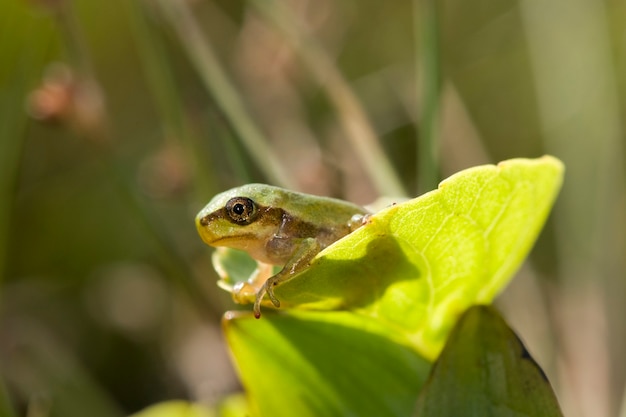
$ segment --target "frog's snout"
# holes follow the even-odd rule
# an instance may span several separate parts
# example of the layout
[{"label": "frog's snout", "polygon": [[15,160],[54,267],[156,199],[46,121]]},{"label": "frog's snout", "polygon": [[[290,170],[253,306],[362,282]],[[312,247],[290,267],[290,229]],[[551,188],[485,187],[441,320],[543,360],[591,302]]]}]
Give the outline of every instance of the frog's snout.
[{"label": "frog's snout", "polygon": [[210,244],[218,238],[211,232],[209,226],[210,220],[208,215],[198,215],[195,220],[196,227],[199,234],[202,239],[205,243]]},{"label": "frog's snout", "polygon": [[203,216],[198,216],[196,219],[196,223],[197,227],[206,227],[209,223],[209,216],[207,215]]},{"label": "frog's snout", "polygon": [[220,238],[216,236],[205,228],[198,228],[198,231],[201,238],[206,244],[212,246],[216,246],[214,245],[219,239]]}]

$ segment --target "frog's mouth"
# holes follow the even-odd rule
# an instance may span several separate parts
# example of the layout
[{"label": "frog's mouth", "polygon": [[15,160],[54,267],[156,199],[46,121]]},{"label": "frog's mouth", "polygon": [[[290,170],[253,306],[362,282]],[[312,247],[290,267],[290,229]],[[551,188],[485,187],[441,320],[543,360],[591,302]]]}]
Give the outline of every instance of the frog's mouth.
[{"label": "frog's mouth", "polygon": [[203,241],[207,244],[215,247],[219,246],[223,246],[243,250],[249,250],[254,244],[250,242],[255,242],[256,235],[252,233],[240,234],[235,235],[237,236],[217,236],[210,233],[206,233],[204,230],[200,230],[200,235]]},{"label": "frog's mouth", "polygon": [[231,247],[238,246],[242,246],[243,241],[250,239],[254,239],[255,235],[251,234],[245,234],[247,235],[227,236],[216,237],[209,241],[205,239],[205,242],[211,245],[216,246],[226,246]]}]

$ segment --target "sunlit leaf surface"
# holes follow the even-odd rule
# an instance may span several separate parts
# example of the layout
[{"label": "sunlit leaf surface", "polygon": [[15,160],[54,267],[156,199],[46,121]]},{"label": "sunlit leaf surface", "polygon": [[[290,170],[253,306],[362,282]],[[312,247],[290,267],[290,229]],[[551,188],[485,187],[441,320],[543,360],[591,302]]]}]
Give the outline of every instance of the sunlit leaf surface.
[{"label": "sunlit leaf surface", "polygon": [[229,312],[224,321],[225,333],[250,400],[251,410],[255,416],[291,417],[346,416],[407,416],[412,412],[417,395],[430,369],[430,363],[421,357],[388,328],[368,318],[348,312],[317,312],[293,311],[277,314],[270,312],[257,321],[251,314],[234,315]]}]

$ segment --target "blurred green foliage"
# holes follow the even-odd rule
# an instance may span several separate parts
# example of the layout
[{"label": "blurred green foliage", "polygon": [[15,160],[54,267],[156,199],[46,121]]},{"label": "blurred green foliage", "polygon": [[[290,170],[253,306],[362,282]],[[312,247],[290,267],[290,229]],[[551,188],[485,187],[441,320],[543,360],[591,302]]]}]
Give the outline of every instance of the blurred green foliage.
[{"label": "blurred green foliage", "polygon": [[[99,2],[72,0],[2,0],[0,19],[0,380],[0,415],[59,416],[126,415],[168,398],[190,398],[212,404],[239,388],[220,337],[219,318],[225,310],[234,308],[226,293],[217,289],[209,251],[196,235],[192,218],[216,191],[255,180],[369,204],[380,194],[417,193],[423,119],[421,60],[429,58],[420,47],[422,2],[329,1],[247,2],[232,1],[118,0]],[[623,34],[626,5],[621,1],[553,0],[546,2],[519,0],[437,1],[441,90],[440,112],[432,115],[439,156],[437,177],[480,163],[552,153],[568,166],[563,192],[550,223],[529,262],[499,304],[548,374],[568,416],[616,415],[624,396],[626,331],[622,323],[626,307],[624,147],[625,45]]]}]

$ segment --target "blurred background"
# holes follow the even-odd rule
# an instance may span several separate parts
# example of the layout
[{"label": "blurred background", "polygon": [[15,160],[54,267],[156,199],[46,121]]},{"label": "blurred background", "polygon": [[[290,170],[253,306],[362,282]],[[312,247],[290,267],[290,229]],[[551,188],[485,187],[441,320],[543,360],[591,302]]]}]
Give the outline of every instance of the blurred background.
[{"label": "blurred background", "polygon": [[220,333],[222,312],[235,308],[226,292],[217,289],[209,249],[198,238],[193,221],[196,212],[218,191],[248,182],[263,182],[366,204],[381,196],[414,196],[434,188],[439,180],[460,169],[515,157],[537,157],[547,153],[560,157],[567,166],[565,184],[556,207],[528,262],[497,303],[549,376],[567,416],[626,416],[625,394],[626,364],[626,193],[624,171],[626,76],[626,2],[615,0],[419,0],[403,2],[304,0],[273,1],[191,0],[0,0],[0,416],[124,416],[167,399],[182,398],[213,405],[240,388]]}]

